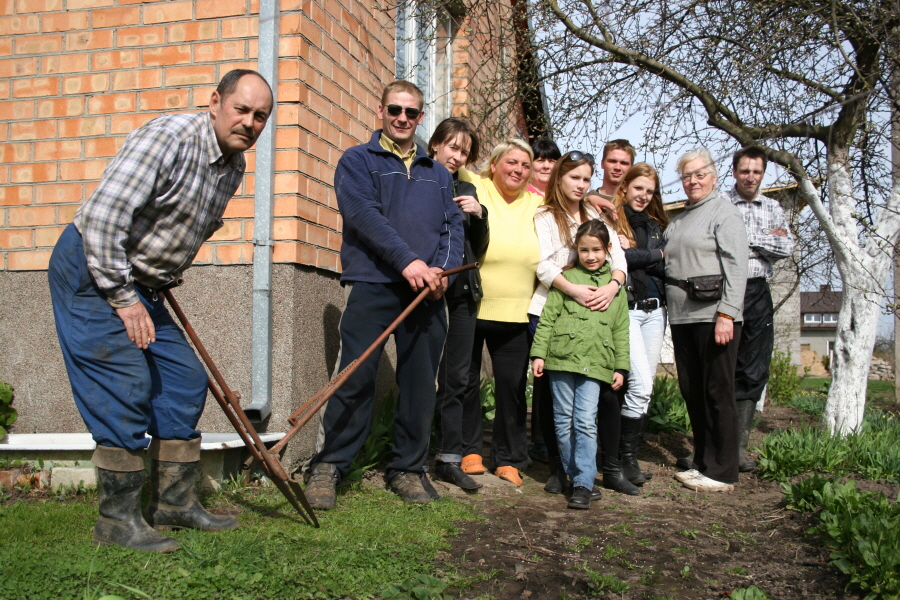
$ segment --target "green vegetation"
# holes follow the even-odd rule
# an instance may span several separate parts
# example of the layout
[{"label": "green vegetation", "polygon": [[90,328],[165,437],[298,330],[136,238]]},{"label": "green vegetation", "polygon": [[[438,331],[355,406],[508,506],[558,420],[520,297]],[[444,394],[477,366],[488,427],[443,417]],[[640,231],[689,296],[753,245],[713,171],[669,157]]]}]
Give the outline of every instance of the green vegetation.
[{"label": "green vegetation", "polygon": [[0,441],[6,436],[9,428],[17,419],[17,412],[12,406],[14,388],[10,385],[0,380]]},{"label": "green vegetation", "polygon": [[[323,526],[317,530],[304,524],[274,487],[241,489],[232,493],[220,493],[207,500],[210,505],[243,510],[239,517],[241,529],[217,533],[175,532],[184,550],[165,556],[117,547],[91,547],[91,530],[97,515],[97,506],[81,501],[27,503],[17,502],[0,507],[0,522],[4,522],[4,535],[0,545],[0,564],[16,566],[4,570],[3,597],[12,600],[43,598],[83,600],[113,593],[129,600],[143,597],[123,586],[142,591],[156,600],[371,597],[394,590],[392,598],[413,597],[438,598],[442,590],[434,578],[424,581],[417,576],[433,574],[432,562],[437,552],[448,547],[446,537],[455,532],[454,521],[473,518],[465,505],[446,499],[425,505],[408,505],[386,491],[360,487],[343,495],[337,510],[318,513]],[[413,595],[423,586],[435,593],[429,596]]]},{"label": "green vegetation", "polygon": [[[797,393],[805,376],[797,375],[797,366],[792,363],[792,354],[783,352],[778,349],[774,349],[770,365],[770,376],[767,389],[767,398],[775,405],[783,405],[788,403]],[[807,367],[806,373],[810,372]]]},{"label": "green vegetation", "polygon": [[690,433],[691,429],[690,422],[685,403],[679,389],[678,381],[675,377],[657,376],[654,381],[649,408],[650,419],[648,428],[651,433],[658,433],[673,432]]},{"label": "green vegetation", "polygon": [[867,593],[863,600],[892,599],[900,598],[900,504],[890,502],[882,493],[858,491],[853,480],[841,484],[837,479],[814,475],[804,481],[794,484],[783,484],[783,491],[787,498],[789,507],[795,510],[809,512],[818,510],[818,524],[806,533],[819,535],[827,549],[831,551],[831,564],[850,577],[850,583]]},{"label": "green vegetation", "polygon": [[595,596],[605,597],[607,591],[616,594],[624,594],[631,586],[612,575],[608,574],[603,574],[589,567],[587,561],[578,566],[585,572],[589,579],[587,585],[592,595]]},{"label": "green vegetation", "polygon": [[732,592],[730,596],[732,600],[772,600],[772,597],[768,594],[754,585],[750,585],[749,587],[737,589]]}]

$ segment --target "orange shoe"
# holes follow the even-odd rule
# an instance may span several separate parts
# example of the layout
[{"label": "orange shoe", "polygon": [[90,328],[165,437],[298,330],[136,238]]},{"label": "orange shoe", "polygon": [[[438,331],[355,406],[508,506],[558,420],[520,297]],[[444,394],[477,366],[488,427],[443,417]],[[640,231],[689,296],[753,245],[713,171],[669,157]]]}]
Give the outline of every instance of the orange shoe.
[{"label": "orange shoe", "polygon": [[485,468],[483,464],[481,455],[476,454],[465,455],[462,459],[461,466],[462,471],[470,475],[474,474],[479,475],[485,473]]},{"label": "orange shoe", "polygon": [[522,485],[522,479],[517,468],[510,466],[502,466],[496,468],[495,475],[501,479],[503,479],[515,484],[517,487]]}]

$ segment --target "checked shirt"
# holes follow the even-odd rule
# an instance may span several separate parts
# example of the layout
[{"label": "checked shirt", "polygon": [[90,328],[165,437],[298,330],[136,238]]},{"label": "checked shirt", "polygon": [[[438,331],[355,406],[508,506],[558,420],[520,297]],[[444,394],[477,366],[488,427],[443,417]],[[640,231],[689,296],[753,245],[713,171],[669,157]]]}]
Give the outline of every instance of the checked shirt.
[{"label": "checked shirt", "polygon": [[[768,280],[773,274],[773,262],[791,255],[794,246],[794,242],[782,208],[777,201],[759,193],[752,201],[746,201],[733,189],[726,195],[741,213],[745,224],[749,246],[748,278],[764,277]],[[769,232],[779,228],[787,230],[787,236],[773,235]]]},{"label": "checked shirt", "polygon": [[223,225],[222,216],[227,204],[240,184],[245,168],[243,153],[235,153],[226,161],[217,143],[209,113],[166,115],[155,119],[131,133],[120,151],[105,170],[101,182],[91,196],[76,212],[74,224],[82,236],[86,260],[93,279],[113,307],[120,308],[139,302],[134,283],[155,289],[171,284],[189,267],[203,243]]}]

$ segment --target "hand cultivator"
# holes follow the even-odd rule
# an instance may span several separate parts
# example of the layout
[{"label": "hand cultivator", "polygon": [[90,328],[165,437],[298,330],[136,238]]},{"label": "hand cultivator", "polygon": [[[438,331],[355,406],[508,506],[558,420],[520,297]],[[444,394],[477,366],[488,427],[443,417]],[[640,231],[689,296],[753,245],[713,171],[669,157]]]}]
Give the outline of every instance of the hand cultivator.
[{"label": "hand cultivator", "polygon": [[[355,371],[390,335],[411,312],[428,296],[430,289],[426,287],[363,354],[348,365],[287,419],[292,428],[270,450],[266,447],[240,405],[240,395],[230,389],[181,309],[168,289],[162,292],[212,375],[209,379],[209,389],[244,442],[251,455],[244,465],[249,466],[254,460],[259,462],[263,470],[307,523],[318,527],[319,523],[299,484],[289,476],[277,457],[281,449],[305,426],[327,401]],[[479,263],[473,263],[442,272],[441,276],[451,275],[477,267]]]}]

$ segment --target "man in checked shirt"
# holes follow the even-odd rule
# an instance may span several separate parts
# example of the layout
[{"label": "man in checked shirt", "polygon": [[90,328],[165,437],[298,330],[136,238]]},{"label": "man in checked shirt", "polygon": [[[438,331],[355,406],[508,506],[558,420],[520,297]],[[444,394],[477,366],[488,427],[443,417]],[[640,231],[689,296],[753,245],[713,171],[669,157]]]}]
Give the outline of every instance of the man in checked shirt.
[{"label": "man in checked shirt", "polygon": [[[767,163],[765,153],[758,147],[747,147],[734,154],[733,162],[734,189],[727,195],[743,216],[749,244],[749,267],[744,303],[743,323],[735,376],[735,392],[739,424],[739,471],[748,473],[756,468],[756,463],[749,458],[747,449],[756,406],[767,384],[774,343],[773,317],[774,311],[768,280],[773,274],[773,263],[792,254],[794,243],[783,210],[777,201],[761,194],[760,189]],[[692,468],[693,455],[678,460],[677,466],[684,468]]]},{"label": "man in checked shirt", "polygon": [[[155,531],[147,523],[164,530],[181,527],[214,531],[238,527],[234,518],[210,514],[198,503],[195,487],[199,474],[200,433],[196,428],[206,400],[207,374],[158,295],[158,291],[178,284],[204,242],[222,225],[222,213],[242,180],[245,168],[243,152],[252,147],[263,129],[273,108],[273,95],[267,82],[253,70],[234,70],[227,73],[211,96],[208,113],[162,115],[133,132],[105,171],[99,185],[62,234],[51,256],[48,276],[57,331],[76,404],[97,445],[91,461],[98,467],[100,513],[93,535],[94,545],[120,545],[137,549],[168,552],[178,549],[178,542]],[[145,520],[141,512],[144,450],[149,446],[152,495]]]}]

